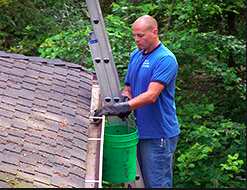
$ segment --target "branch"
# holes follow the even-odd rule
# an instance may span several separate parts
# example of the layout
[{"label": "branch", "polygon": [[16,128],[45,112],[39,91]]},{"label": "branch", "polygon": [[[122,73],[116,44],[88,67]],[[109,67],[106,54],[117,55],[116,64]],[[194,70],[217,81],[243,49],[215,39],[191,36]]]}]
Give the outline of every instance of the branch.
[{"label": "branch", "polygon": [[162,41],[166,41],[167,37],[166,34],[168,31],[169,27],[171,23],[171,19],[172,15],[175,2],[175,0],[172,0],[172,6],[170,12],[168,23],[167,22],[166,28],[163,39],[162,40]]}]

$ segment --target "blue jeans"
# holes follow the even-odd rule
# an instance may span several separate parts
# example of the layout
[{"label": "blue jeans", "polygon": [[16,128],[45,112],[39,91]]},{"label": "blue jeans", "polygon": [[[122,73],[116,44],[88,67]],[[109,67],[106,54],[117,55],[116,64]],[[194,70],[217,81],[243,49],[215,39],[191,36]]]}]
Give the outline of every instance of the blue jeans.
[{"label": "blue jeans", "polygon": [[173,175],[172,171],[173,161],[173,156],[177,145],[178,137],[179,136],[175,136],[175,137],[168,138],[154,139],[140,139],[138,144],[137,145],[137,155],[144,182],[145,188],[171,188],[172,186],[172,181]]}]

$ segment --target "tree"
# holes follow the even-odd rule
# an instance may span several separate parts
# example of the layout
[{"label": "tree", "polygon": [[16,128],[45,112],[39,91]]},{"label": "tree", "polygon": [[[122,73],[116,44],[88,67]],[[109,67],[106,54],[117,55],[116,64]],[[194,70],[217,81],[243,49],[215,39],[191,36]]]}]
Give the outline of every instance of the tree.
[{"label": "tree", "polygon": [[[246,110],[246,9],[246,2],[242,0],[238,1],[230,0],[137,0],[133,1],[115,0],[100,0],[104,19],[120,80],[123,86],[124,77],[126,73],[130,53],[136,48],[131,29],[132,24],[140,15],[149,14],[155,17],[158,22],[160,39],[164,45],[171,49],[178,59],[179,69],[176,90],[177,113],[180,125],[181,133],[174,165],[174,187],[198,187],[202,188],[213,187],[246,187]],[[44,0],[1,0],[0,41],[0,50],[38,56],[46,58],[57,58],[82,65],[89,69],[94,70],[87,42],[90,30],[92,30],[87,11],[85,1],[73,0]]]}]

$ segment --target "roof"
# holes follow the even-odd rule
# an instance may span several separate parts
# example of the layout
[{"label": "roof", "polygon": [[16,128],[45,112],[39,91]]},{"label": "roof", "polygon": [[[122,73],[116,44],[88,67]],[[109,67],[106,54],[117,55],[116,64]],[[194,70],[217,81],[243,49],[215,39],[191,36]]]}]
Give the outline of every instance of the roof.
[{"label": "roof", "polygon": [[0,187],[84,187],[85,177],[88,131],[89,122],[93,73],[79,65],[62,61],[58,59],[43,59],[39,57],[26,56],[19,54],[10,54],[0,51]]}]

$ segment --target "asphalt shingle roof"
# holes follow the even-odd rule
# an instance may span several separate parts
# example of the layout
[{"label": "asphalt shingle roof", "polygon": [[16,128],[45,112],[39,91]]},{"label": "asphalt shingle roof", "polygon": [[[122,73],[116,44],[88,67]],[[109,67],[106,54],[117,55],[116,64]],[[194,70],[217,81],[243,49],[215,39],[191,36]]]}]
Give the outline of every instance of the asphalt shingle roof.
[{"label": "asphalt shingle roof", "polygon": [[33,57],[16,54],[10,54],[0,51],[0,187],[84,187],[85,173],[85,164],[90,110],[91,98],[91,92],[93,76],[92,72],[85,69],[79,65],[62,61],[57,59],[43,59],[39,57]]}]

